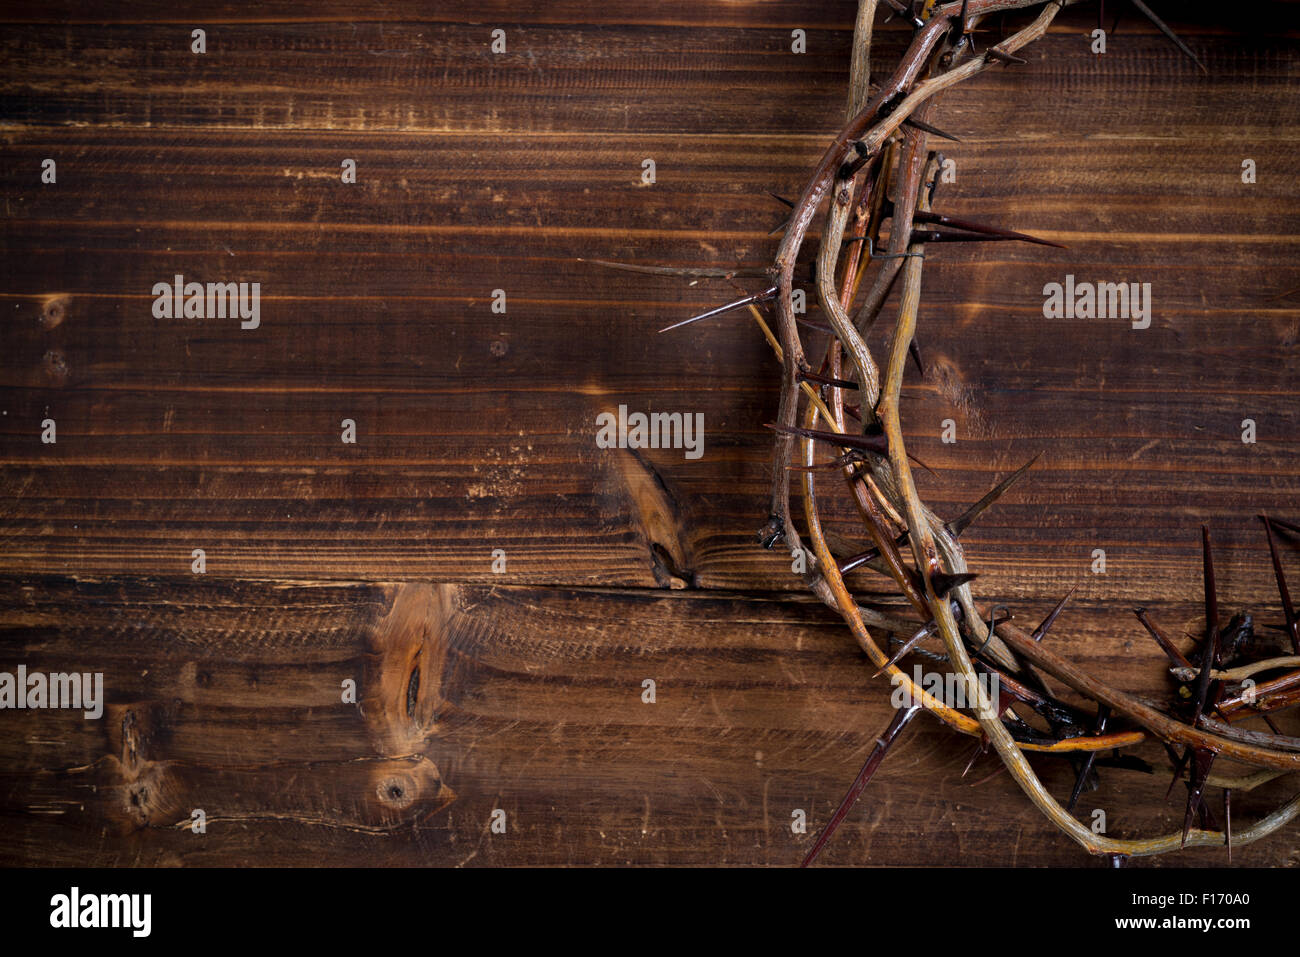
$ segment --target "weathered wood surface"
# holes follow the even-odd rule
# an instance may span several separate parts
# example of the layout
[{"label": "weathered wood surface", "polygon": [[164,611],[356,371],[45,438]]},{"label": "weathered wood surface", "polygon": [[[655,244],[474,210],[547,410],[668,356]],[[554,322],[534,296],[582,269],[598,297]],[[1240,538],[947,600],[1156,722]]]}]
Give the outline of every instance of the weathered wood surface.
[{"label": "weathered wood surface", "polygon": [[[300,863],[500,864],[793,863],[813,838],[791,834],[791,812],[802,808],[813,823],[825,820],[891,714],[887,689],[865,666],[831,613],[799,596],[409,584],[281,584],[127,579],[3,583],[4,636],[35,670],[84,669],[89,645],[112,693],[101,721],[62,712],[9,712],[0,746],[0,861],[109,864]],[[901,742],[826,859],[838,863],[1078,864],[1089,861],[1024,804],[1006,776],[989,757],[959,778],[973,745],[926,719]],[[1084,605],[1072,618],[1071,647],[1088,666],[1126,675],[1137,692],[1159,689],[1159,664],[1149,644],[1115,639],[1128,613]],[[1181,807],[1163,802],[1166,778],[1112,771],[1080,807],[1107,810],[1111,834],[1180,827]],[[1300,864],[1293,838],[1237,849],[1242,863]],[[1284,785],[1233,800],[1239,822],[1287,793]],[[1044,761],[1043,779],[1058,792],[1070,788],[1068,763]],[[1194,618],[1195,607],[1157,605],[1152,614],[1171,623]],[[1198,849],[1176,859],[1181,863],[1222,864],[1222,852]],[[340,703],[340,683],[357,679],[362,707]],[[195,807],[207,814],[208,834],[195,836],[186,826]],[[496,808],[507,814],[507,834],[490,835],[487,823]],[[642,681],[656,681],[656,704],[642,703]]]},{"label": "weathered wood surface", "polygon": [[[788,559],[753,543],[765,513],[776,370],[766,346],[742,315],[659,336],[655,329],[735,295],[732,285],[603,271],[578,257],[683,265],[766,264],[782,209],[763,192],[796,193],[842,116],[853,4],[569,3],[532,15],[504,2],[406,12],[400,5],[132,5],[127,15],[45,4],[6,12],[0,92],[0,183],[5,204],[0,289],[6,344],[0,363],[0,669],[105,671],[110,709],[98,723],[56,712],[0,712],[0,861],[66,863],[793,863],[809,839],[789,833],[792,808],[823,821],[888,718],[888,700],[843,627],[792,589]],[[1300,448],[1294,364],[1299,327],[1296,37],[1247,33],[1193,9],[1165,11],[1212,71],[1204,78],[1149,26],[1127,18],[1100,59],[1086,50],[1093,11],[1068,11],[1020,68],[992,71],[943,98],[934,121],[962,137],[940,208],[1063,241],[1069,248],[947,246],[928,255],[920,332],[929,372],[906,387],[908,444],[938,475],[920,477],[928,502],[953,515],[1039,449],[1040,466],[967,536],[984,595],[1012,600],[1028,620],[1075,583],[1082,601],[1060,640],[1071,656],[1124,687],[1155,692],[1160,666],[1126,609],[1141,601],[1190,628],[1200,594],[1197,524],[1215,528],[1224,605],[1278,611],[1255,513],[1295,514]],[[1003,774],[973,789],[957,778],[971,744],[925,723],[891,757],[827,859],[842,863],[1081,863],[1082,852],[1047,829]],[[155,320],[150,289],[175,276],[262,283],[262,326],[245,332],[236,320]],[[594,417],[618,407],[705,414],[705,455],[598,450]],[[1153,323],[1042,319],[1042,288],[1065,277],[1153,283]],[[1181,822],[1160,781],[1111,772],[1094,800],[1122,834]],[[1256,864],[1300,863],[1295,828],[1239,856]],[[908,34],[892,23],[880,34],[878,64],[897,56]],[[1286,790],[1282,784],[1233,808],[1244,819]],[[213,822],[201,838],[180,827],[196,806]],[[338,703],[346,677],[361,683],[363,708]],[[508,837],[486,832],[493,808],[508,812]],[[189,53],[189,30],[208,29],[208,54]],[[1197,850],[1170,862],[1220,864],[1223,855]],[[809,54],[789,53],[791,29],[808,30]],[[57,158],[58,184],[39,184],[42,158]],[[189,575],[192,549],[206,549],[207,578]],[[1276,2],[1258,14],[1293,22],[1295,6]],[[1093,548],[1107,550],[1108,575],[1088,574]],[[358,184],[339,183],[342,158],[357,158]],[[507,30],[508,53],[488,52],[492,28]],[[1241,184],[1241,159],[1257,161],[1259,183]],[[357,445],[340,442],[341,419],[357,421]],[[658,704],[641,704],[643,679],[658,681]],[[57,420],[58,444],[40,442],[44,418]],[[656,160],[657,183],[639,185],[645,157]],[[1241,443],[1242,419],[1257,421],[1258,442]],[[495,288],[507,290],[507,314],[490,311]],[[957,422],[955,446],[938,437],[945,418]],[[1045,780],[1068,791],[1065,763]]]}]

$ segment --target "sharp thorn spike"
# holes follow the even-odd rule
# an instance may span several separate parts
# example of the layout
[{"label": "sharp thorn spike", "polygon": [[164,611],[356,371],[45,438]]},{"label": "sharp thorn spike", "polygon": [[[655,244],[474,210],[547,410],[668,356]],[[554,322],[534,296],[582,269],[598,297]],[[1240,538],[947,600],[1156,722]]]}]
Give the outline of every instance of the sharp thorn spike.
[{"label": "sharp thorn spike", "polygon": [[1175,786],[1182,777],[1184,769],[1191,754],[1191,748],[1186,748],[1181,756],[1174,760],[1173,777],[1165,795],[1166,802],[1171,794]]},{"label": "sharp thorn spike", "polygon": [[1077,585],[1071,588],[1033,632],[1031,636],[1035,642],[1041,641],[1042,638],[1052,626],[1070,598],[1077,589]]},{"label": "sharp thorn spike", "polygon": [[1145,16],[1188,57],[1193,61],[1202,72],[1208,75],[1209,71],[1193,52],[1161,18],[1142,0],[1132,0],[1133,5]]},{"label": "sharp thorn spike", "polygon": [[731,311],[754,303],[767,301],[777,295],[778,287],[771,287],[763,292],[748,296],[681,321],[659,330],[660,333],[665,333],[695,322]]},{"label": "sharp thorn spike", "polygon": [[979,757],[987,751],[987,740],[982,740],[976,746],[962,773],[961,777],[965,778],[968,773],[972,769]]},{"label": "sharp thorn spike", "polygon": [[1174,646],[1172,642],[1148,617],[1145,608],[1138,608],[1133,611],[1138,619],[1161,648],[1169,659],[1175,666],[1195,670],[1190,661]]},{"label": "sharp thorn spike", "polygon": [[1223,796],[1224,804],[1225,828],[1225,842],[1227,849],[1229,865],[1232,863],[1232,853],[1233,849],[1232,836],[1231,811],[1231,788],[1225,788]]},{"label": "sharp thorn spike", "polygon": [[1215,756],[1215,752],[1199,747],[1193,754],[1193,760],[1188,783],[1188,799],[1182,835],[1182,846],[1185,847],[1193,819],[1201,807],[1204,787]]},{"label": "sharp thorn spike", "polygon": [[1024,465],[996,485],[977,502],[960,516],[947,524],[949,530],[955,537],[959,537],[981,513],[993,503],[1042,456],[1041,450]]},{"label": "sharp thorn spike", "polygon": [[[1091,773],[1097,756],[1097,751],[1090,751],[1086,755],[1076,779],[1066,810],[1073,811]],[[1109,716],[1109,707],[1099,703],[1094,730],[1098,736],[1104,732]]]},{"label": "sharp thorn spike", "polygon": [[1300,526],[1278,518],[1270,518],[1270,522],[1272,525],[1281,527],[1299,535],[1300,533]]},{"label": "sharp thorn spike", "polygon": [[875,746],[843,799],[799,866],[806,867],[813,863],[821,851],[852,808],[879,766],[891,746],[901,732],[922,708],[918,703],[908,707],[898,709],[886,730],[877,740]]},{"label": "sharp thorn spike", "polygon": [[932,125],[908,116],[902,123],[927,133],[955,142],[962,142],[960,138],[952,134],[946,132]]},{"label": "sharp thorn spike", "polygon": [[1057,248],[1068,248],[1063,245],[1042,239],[1022,232],[995,227],[930,211],[915,211],[913,221],[935,225],[946,226],[959,230],[1009,239],[1014,239]]},{"label": "sharp thorn spike", "polygon": [[909,344],[909,354],[912,358],[920,374],[924,377],[925,373],[925,368],[923,363],[918,345],[914,336],[912,340]]},{"label": "sharp thorn spike", "polygon": [[1269,547],[1271,560],[1283,608],[1287,631],[1295,653],[1300,655],[1300,620],[1297,616],[1288,588],[1272,531],[1272,524],[1266,516],[1260,515],[1260,519],[1264,525]]},{"label": "sharp thorn spike", "polygon": [[1213,565],[1212,550],[1208,526],[1202,525],[1204,597],[1206,620],[1206,634],[1207,640],[1219,631],[1219,618],[1217,600],[1217,590]]},{"label": "sharp thorn spike", "polygon": [[798,373],[798,377],[803,380],[833,386],[837,388],[849,390],[859,390],[858,384],[848,380],[834,378],[805,370]]},{"label": "sharp thorn spike", "polygon": [[[811,472],[840,469],[856,461],[861,461],[861,454],[855,450],[850,450],[830,461],[809,466],[801,466],[791,465],[786,467],[791,471],[800,472]],[[842,567],[841,572],[846,571]]]},{"label": "sharp thorn spike", "polygon": [[932,620],[908,639],[890,659],[872,675],[874,679],[894,665],[907,654],[919,643],[935,633],[938,626],[936,621]]},{"label": "sharp thorn spike", "polygon": [[795,202],[781,196],[770,190],[765,190],[766,194],[792,210],[796,206]]},{"label": "sharp thorn spike", "polygon": [[775,423],[767,423],[765,427],[781,433],[819,440],[839,445],[845,448],[857,449],[883,455],[887,454],[888,440],[884,434],[864,435],[855,435],[828,431],[807,429],[799,427],[790,427]]},{"label": "sharp thorn spike", "polygon": [[930,574],[930,583],[936,596],[942,598],[947,596],[950,591],[977,578],[975,573],[958,573],[938,572]]},{"label": "sharp thorn spike", "polygon": [[967,231],[928,229],[913,229],[910,241],[915,244],[928,244],[950,242],[988,242],[1019,241],[1062,249],[1067,248],[1061,244],[1024,234],[1017,234],[1010,231],[995,231],[991,230]]},{"label": "sharp thorn spike", "polygon": [[1026,64],[1027,60],[1009,53],[1001,50],[995,46],[986,50],[984,54],[986,58],[993,59],[1008,64]]},{"label": "sharp thorn spike", "polygon": [[[847,574],[855,569],[871,562],[880,556],[880,550],[873,547],[846,560],[839,566],[841,574]],[[905,531],[894,540],[894,549],[900,549],[905,546],[909,538],[909,532]]]},{"label": "sharp thorn spike", "polygon": [[828,325],[796,316],[796,322],[800,325],[828,335],[835,335],[833,328]]}]

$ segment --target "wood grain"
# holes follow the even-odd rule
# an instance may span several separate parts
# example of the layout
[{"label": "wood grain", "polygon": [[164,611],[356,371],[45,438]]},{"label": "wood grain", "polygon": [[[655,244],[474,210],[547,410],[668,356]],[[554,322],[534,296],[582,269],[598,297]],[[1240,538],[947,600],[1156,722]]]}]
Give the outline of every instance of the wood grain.
[{"label": "wood grain", "polygon": [[[105,672],[110,707],[99,723],[54,712],[0,712],[0,861],[11,863],[793,864],[808,840],[789,831],[794,807],[824,821],[889,714],[843,626],[794,589],[788,556],[761,551],[777,368],[756,329],[740,314],[659,336],[656,329],[736,295],[736,284],[617,273],[579,259],[704,266],[766,266],[783,208],[764,193],[795,194],[840,123],[854,4],[553,3],[536,13],[499,1],[418,9],[398,4],[134,4],[125,12],[57,2],[5,10],[0,52],[1,317],[0,414],[0,667]],[[1211,70],[1205,78],[1149,25],[1126,17],[1101,58],[1087,52],[1095,10],[1069,9],[1019,68],[993,70],[943,97],[933,120],[963,139],[943,146],[959,172],[937,203],[947,213],[1026,230],[1069,247],[943,247],[928,254],[920,329],[926,375],[908,374],[904,427],[928,503],[952,516],[1039,450],[1041,463],[966,536],[981,592],[1030,619],[1075,584],[1081,607],[1061,639],[1072,657],[1126,689],[1157,693],[1160,666],[1127,609],[1140,602],[1191,628],[1200,594],[1197,525],[1214,528],[1223,605],[1280,618],[1257,512],[1300,520],[1296,351],[1300,327],[1297,36],[1217,21],[1203,4],[1165,12]],[[1086,864],[1080,852],[1034,818],[1003,776],[974,788],[957,779],[970,745],[922,723],[887,762],[827,859],[836,863]],[[1065,277],[1152,283],[1153,324],[1042,318],[1042,287]],[[704,413],[705,454],[597,449],[595,416],[618,408]],[[175,276],[262,283],[262,322],[153,318],[151,288]],[[1112,771],[1098,796],[1124,834],[1175,826],[1162,781]],[[1237,854],[1249,864],[1300,863],[1295,830]],[[882,27],[876,62],[898,56],[909,31]],[[1244,821],[1286,790],[1282,785],[1233,807]],[[1295,4],[1271,2],[1258,21],[1292,23]],[[183,828],[195,806],[213,822],[202,837]],[[346,677],[362,686],[361,708],[338,701]],[[1220,864],[1222,855],[1197,850],[1167,863]],[[1045,781],[1068,792],[1069,767],[1048,765]],[[827,524],[848,533],[855,519],[846,501]],[[508,837],[487,831],[493,808],[508,812]],[[208,54],[189,53],[192,28],[208,30]],[[43,158],[58,160],[57,185],[39,183]],[[809,54],[789,52],[793,28],[807,30]],[[358,183],[340,183],[341,159],[357,159]],[[207,577],[190,575],[193,548],[207,552]],[[642,679],[659,682],[658,704],[641,704]],[[1108,574],[1089,574],[1094,548],[1106,549]],[[489,52],[494,27],[507,30],[507,53]],[[864,594],[888,589],[864,574],[851,581]],[[1241,183],[1242,159],[1257,161],[1258,183]],[[41,443],[43,419],[57,421],[58,444]],[[342,419],[357,422],[357,444],[340,442]],[[645,157],[656,160],[656,184],[640,184]],[[1244,418],[1256,420],[1258,442],[1242,444]],[[506,314],[491,311],[493,289],[507,291]]]}]

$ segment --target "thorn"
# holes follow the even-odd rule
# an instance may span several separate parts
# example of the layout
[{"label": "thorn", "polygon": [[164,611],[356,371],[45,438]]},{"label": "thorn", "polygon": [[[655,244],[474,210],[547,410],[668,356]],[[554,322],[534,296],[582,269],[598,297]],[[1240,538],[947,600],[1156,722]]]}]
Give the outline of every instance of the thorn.
[{"label": "thorn", "polygon": [[941,598],[946,597],[951,590],[977,578],[977,574],[969,573],[956,573],[939,572],[930,574],[930,584],[936,596]]},{"label": "thorn", "polygon": [[932,125],[910,117],[903,120],[903,125],[910,126],[941,138],[956,142],[962,142],[960,138],[952,134],[946,132]]},{"label": "thorn", "polygon": [[910,242],[916,244],[928,244],[948,242],[983,242],[1022,241],[1034,244],[1063,249],[1067,248],[1061,244],[1012,231],[999,231],[987,230],[966,232],[913,229]]},{"label": "thorn", "polygon": [[876,744],[845,796],[803,860],[800,866],[807,867],[813,862],[856,802],[899,734],[922,708],[918,703],[898,710],[883,734],[877,739]]},{"label": "thorn", "polygon": [[[1073,810],[1092,771],[1097,755],[1097,751],[1090,751],[1083,762],[1076,779],[1072,793],[1066,808],[1067,812]],[[1104,732],[1109,716],[1109,708],[1099,702],[1094,730],[1097,736]]]},{"label": "thorn", "polygon": [[877,677],[894,665],[914,648],[921,641],[934,634],[938,627],[936,620],[932,620],[919,630],[901,646],[897,652],[890,658],[888,662],[875,672],[872,677]]},{"label": "thorn", "polygon": [[1196,728],[1210,696],[1212,670],[1217,660],[1220,634],[1216,584],[1209,531],[1207,525],[1202,525],[1204,596],[1206,623],[1205,639],[1194,693],[1196,698],[1191,727]]},{"label": "thorn", "polygon": [[914,221],[945,226],[972,232],[1005,237],[1058,248],[1068,248],[1063,245],[1040,239],[1029,234],[990,226],[973,221],[949,216],[931,211],[918,211],[914,212]]},{"label": "thorn", "polygon": [[751,295],[686,319],[659,330],[660,333],[668,332],[689,324],[724,313],[755,303],[768,301],[776,296],[778,292],[778,287],[773,286],[761,293]]},{"label": "thorn", "polygon": [[925,368],[920,353],[919,347],[914,336],[912,340],[909,344],[909,354],[913,359],[916,366],[920,374],[924,377],[925,373]]},{"label": "thorn", "polygon": [[800,371],[797,377],[803,380],[833,386],[840,389],[859,390],[858,384],[848,380],[834,378],[809,371]]},{"label": "thorn", "polygon": [[1219,619],[1217,603],[1217,590],[1213,565],[1211,544],[1208,526],[1202,525],[1203,564],[1204,586],[1204,597],[1206,617],[1206,634],[1207,640],[1212,639],[1219,629]]},{"label": "thorn", "polygon": [[1042,454],[1041,450],[1024,465],[996,485],[976,503],[960,516],[947,524],[948,529],[955,537],[959,537],[974,520],[995,501],[1037,461]]},{"label": "thorn", "polygon": [[797,323],[804,326],[829,335],[835,335],[833,328],[828,325],[817,322],[813,320],[806,319],[796,316],[795,318]]},{"label": "thorn", "polygon": [[1188,783],[1189,794],[1182,835],[1182,846],[1185,847],[1193,818],[1202,805],[1202,796],[1208,774],[1216,754],[1209,749],[1199,748],[1193,752],[1193,761]]},{"label": "thorn", "polygon": [[[786,467],[791,471],[800,472],[811,472],[840,469],[857,461],[861,461],[861,454],[854,450],[850,450],[835,458],[826,462],[809,466],[801,466],[791,465]],[[847,570],[841,568],[842,573]]]},{"label": "thorn", "polygon": [[1041,641],[1042,638],[1051,627],[1078,586],[1077,585],[1071,588],[1033,632],[1031,636],[1035,642]]},{"label": "thorn", "polygon": [[1223,796],[1224,804],[1225,826],[1225,843],[1227,847],[1229,865],[1232,863],[1232,849],[1231,804],[1231,788],[1225,788]]},{"label": "thorn", "polygon": [[[855,569],[871,562],[880,556],[879,549],[873,547],[846,560],[843,564],[839,566],[841,574],[847,574]],[[895,549],[900,549],[906,545],[909,537],[909,532],[905,531],[894,540]]]},{"label": "thorn", "polygon": [[1138,608],[1133,610],[1138,619],[1160,646],[1166,655],[1175,666],[1195,670],[1194,666],[1173,644],[1148,617],[1145,608]]},{"label": "thorn", "polygon": [[1171,752],[1171,759],[1174,765],[1173,777],[1165,796],[1166,802],[1172,793],[1174,787],[1182,777],[1183,771],[1187,764],[1188,760],[1191,755],[1191,748],[1185,748],[1181,756],[1174,758]]},{"label": "thorn", "polygon": [[792,209],[796,206],[795,202],[785,198],[769,190],[765,190],[765,193],[782,204]]},{"label": "thorn", "polygon": [[765,427],[781,433],[799,436],[829,442],[847,448],[871,452],[886,456],[888,443],[887,437],[882,433],[870,435],[854,435],[821,430],[806,429],[801,427],[789,427],[774,423],[766,423]]},{"label": "thorn", "polygon": [[986,58],[993,59],[1008,64],[1026,64],[1027,60],[1001,50],[996,47],[990,47],[985,53]]},{"label": "thorn", "polygon": [[1264,525],[1269,546],[1271,559],[1282,603],[1288,633],[1295,653],[1300,655],[1300,623],[1291,599],[1272,532],[1271,522],[1265,515],[1259,515]]},{"label": "thorn", "polygon": [[767,268],[743,267],[728,268],[724,267],[674,267],[650,266],[578,257],[575,261],[599,265],[614,269],[653,275],[668,275],[695,278],[720,278],[727,279],[735,277],[752,278],[769,278],[770,274]]},{"label": "thorn", "polygon": [[1211,674],[1218,657],[1220,633],[1215,579],[1208,527],[1202,524],[1203,558],[1205,585],[1206,637],[1203,645],[1199,673],[1194,690],[1195,705],[1191,723],[1191,728],[1196,728],[1209,700],[1212,684]]},{"label": "thorn", "polygon": [[962,773],[961,777],[965,777],[973,767],[979,757],[987,751],[988,745],[987,739],[983,739],[975,748]]},{"label": "thorn", "polygon": [[1208,75],[1209,71],[1190,49],[1164,21],[1159,18],[1151,8],[1141,0],[1132,0],[1133,5],[1145,16],[1188,57],[1195,63],[1202,72]]},{"label": "thorn", "polygon": [[1000,774],[1006,772],[1007,768],[1005,764],[999,762],[994,771],[977,781],[972,782],[970,787],[975,788],[980,786],[996,777]]}]

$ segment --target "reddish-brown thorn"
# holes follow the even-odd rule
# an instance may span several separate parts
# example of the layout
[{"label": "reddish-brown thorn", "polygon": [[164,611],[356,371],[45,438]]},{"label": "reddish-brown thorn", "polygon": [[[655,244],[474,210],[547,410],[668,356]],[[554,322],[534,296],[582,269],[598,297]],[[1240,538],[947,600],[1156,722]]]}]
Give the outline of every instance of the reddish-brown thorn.
[{"label": "reddish-brown thorn", "polygon": [[1264,523],[1271,559],[1280,595],[1286,622],[1286,627],[1295,653],[1300,655],[1300,623],[1291,599],[1274,539],[1270,519],[1260,514],[1259,519]]},{"label": "reddish-brown thorn", "polygon": [[[1083,761],[1075,782],[1066,810],[1073,811],[1091,772],[1097,756],[1097,751],[1089,751]],[[1110,711],[1106,705],[1098,704],[1097,716],[1094,731],[1098,736],[1105,731]]]},{"label": "reddish-brown thorn", "polygon": [[1288,530],[1294,533],[1300,534],[1300,526],[1284,520],[1276,518],[1270,518],[1270,522],[1271,524]]},{"label": "reddish-brown thorn", "polygon": [[938,572],[930,574],[930,582],[936,596],[945,598],[951,590],[973,580],[979,576],[973,573],[959,573]]},{"label": "reddish-brown thorn", "polygon": [[911,244],[928,244],[954,242],[991,242],[1020,241],[1058,248],[1066,248],[1060,244],[1030,236],[1008,232],[985,232],[949,231],[934,229],[924,230],[915,228],[911,235]]},{"label": "reddish-brown thorn", "polygon": [[[915,211],[913,221],[951,227],[968,232],[998,237],[1009,240],[1019,240],[1041,245],[1051,246],[1057,248],[1068,248],[1062,245],[1035,237],[1029,234],[986,225],[973,221],[952,217],[932,211]],[[944,233],[943,235],[960,235]]]},{"label": "reddish-brown thorn", "polygon": [[766,423],[765,427],[774,431],[827,442],[846,448],[857,449],[883,455],[888,453],[888,438],[882,433],[867,435],[860,435],[802,428],[803,427],[787,426],[777,423]]},{"label": "reddish-brown thorn", "polygon": [[1225,842],[1227,849],[1229,865],[1232,863],[1232,852],[1233,848],[1232,841],[1231,808],[1231,788],[1225,788],[1223,797],[1224,801],[1225,829]]},{"label": "reddish-brown thorn", "polygon": [[1207,778],[1215,757],[1215,752],[1205,748],[1196,748],[1193,753],[1193,760],[1188,783],[1188,799],[1182,835],[1182,846],[1186,847],[1186,840],[1190,831],[1192,820],[1201,806],[1203,792]]},{"label": "reddish-brown thorn", "polygon": [[1208,75],[1209,71],[1193,52],[1164,21],[1160,19],[1150,7],[1141,0],[1132,0],[1133,5],[1145,16],[1189,58],[1193,61],[1202,72]]},{"label": "reddish-brown thorn", "polygon": [[875,678],[894,665],[907,654],[921,641],[934,634],[938,627],[937,621],[931,620],[906,641],[885,665],[884,665],[871,676]]},{"label": "reddish-brown thorn", "polygon": [[1046,617],[1033,632],[1031,636],[1034,641],[1040,641],[1052,626],[1071,596],[1076,591],[1078,586],[1076,585],[1069,590]]},{"label": "reddish-brown thorn", "polygon": [[985,57],[1009,64],[1026,64],[1027,60],[1001,50],[996,47],[992,47],[985,51]]},{"label": "reddish-brown thorn", "polygon": [[1169,659],[1175,666],[1195,670],[1190,661],[1174,646],[1172,642],[1148,617],[1145,608],[1135,608],[1134,612],[1138,619],[1161,648]]},{"label": "reddish-brown thorn", "polygon": [[955,537],[959,537],[974,520],[995,501],[1036,462],[1041,455],[1041,450],[1024,465],[996,485],[977,502],[959,517],[947,523],[948,529]]},{"label": "reddish-brown thorn", "polygon": [[786,466],[790,471],[801,472],[813,472],[827,470],[837,470],[862,459],[860,453],[853,449],[831,460],[810,466],[792,465]]},{"label": "reddish-brown thorn", "polygon": [[932,125],[916,119],[909,117],[903,121],[904,125],[910,126],[941,138],[956,142],[962,142],[959,137],[944,131]]},{"label": "reddish-brown thorn", "polygon": [[983,737],[979,744],[977,744],[960,777],[965,777],[973,767],[980,756],[986,752],[988,748],[988,739]]},{"label": "reddish-brown thorn", "polygon": [[836,387],[837,388],[849,390],[859,390],[858,384],[848,380],[840,379],[805,370],[796,373],[799,378],[803,380]]},{"label": "reddish-brown thorn", "polygon": [[899,734],[922,708],[918,702],[907,707],[898,709],[886,730],[877,740],[875,746],[845,796],[803,860],[800,866],[807,867],[813,862],[852,808],[883,760],[888,750]]},{"label": "reddish-brown thorn", "polygon": [[[869,563],[879,557],[880,553],[878,548],[873,547],[848,558],[839,566],[842,574],[847,574],[857,568]],[[895,549],[901,549],[908,541],[909,533],[905,531],[894,540]]]}]

